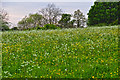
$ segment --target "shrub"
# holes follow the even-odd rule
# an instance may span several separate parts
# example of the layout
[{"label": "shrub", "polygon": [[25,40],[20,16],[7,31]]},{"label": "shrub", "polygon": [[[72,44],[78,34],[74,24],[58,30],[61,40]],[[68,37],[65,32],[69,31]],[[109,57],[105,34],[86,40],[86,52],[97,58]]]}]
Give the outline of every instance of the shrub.
[{"label": "shrub", "polygon": [[57,25],[51,24],[45,24],[44,27],[44,29],[59,29],[59,27],[55,26]]},{"label": "shrub", "polygon": [[0,31],[5,31],[9,30],[9,28],[6,24],[2,24],[1,28],[0,26]]},{"label": "shrub", "polygon": [[37,30],[42,29],[41,27],[36,27]]},{"label": "shrub", "polygon": [[14,27],[10,30],[18,30],[18,28],[16,27]]},{"label": "shrub", "polygon": [[40,30],[44,30],[44,27],[42,27],[38,25],[36,27],[37,30],[42,29]]},{"label": "shrub", "polygon": [[104,23],[98,23],[100,24],[96,24],[96,26],[108,26],[108,24]]},{"label": "shrub", "polygon": [[118,23],[118,19],[117,19],[112,23],[110,24],[112,25],[117,25]]}]

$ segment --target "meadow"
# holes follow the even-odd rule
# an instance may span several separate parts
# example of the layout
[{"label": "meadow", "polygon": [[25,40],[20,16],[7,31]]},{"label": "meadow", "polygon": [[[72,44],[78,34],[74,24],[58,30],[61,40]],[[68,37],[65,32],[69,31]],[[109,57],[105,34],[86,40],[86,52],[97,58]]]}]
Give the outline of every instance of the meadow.
[{"label": "meadow", "polygon": [[95,27],[67,29],[49,30],[41,30],[21,31],[8,31],[2,32],[2,78],[118,78],[118,30],[118,26],[108,26],[104,27]]}]

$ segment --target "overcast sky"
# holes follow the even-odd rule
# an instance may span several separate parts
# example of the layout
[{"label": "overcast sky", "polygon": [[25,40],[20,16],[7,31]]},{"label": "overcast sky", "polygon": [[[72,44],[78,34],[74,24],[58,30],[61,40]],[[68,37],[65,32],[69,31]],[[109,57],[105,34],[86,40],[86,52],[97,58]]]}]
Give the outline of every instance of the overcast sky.
[{"label": "overcast sky", "polygon": [[95,0],[0,0],[3,2],[93,2],[97,0]]},{"label": "overcast sky", "polygon": [[[89,8],[90,9],[94,2],[94,0],[83,0],[85,1],[81,0],[58,0],[57,1],[56,3],[55,0],[20,0],[18,3],[18,0],[6,0],[2,1],[2,8],[6,11],[8,12],[9,16],[9,21],[16,25],[18,21],[19,21],[24,17],[27,15],[29,15],[29,13],[34,13],[38,12],[41,8],[44,8],[48,5],[46,4],[53,3],[58,7],[61,8],[63,12],[73,14],[75,10],[79,9],[83,12],[86,17],[87,17],[87,13],[89,12]],[[59,1],[64,1],[62,2],[61,2]],[[65,1],[67,2],[63,2]],[[45,1],[47,2],[44,2]]]}]

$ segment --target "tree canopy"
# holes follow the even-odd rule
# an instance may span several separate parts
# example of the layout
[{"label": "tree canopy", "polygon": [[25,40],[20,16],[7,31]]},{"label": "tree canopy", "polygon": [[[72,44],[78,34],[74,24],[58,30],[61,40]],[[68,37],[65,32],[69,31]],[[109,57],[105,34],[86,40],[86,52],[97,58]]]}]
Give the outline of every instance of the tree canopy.
[{"label": "tree canopy", "polygon": [[39,11],[41,15],[42,15],[44,20],[44,24],[57,24],[58,21],[60,16],[61,16],[62,12],[62,10],[54,5],[55,4],[48,4],[46,8],[44,8]]},{"label": "tree canopy", "polygon": [[78,9],[78,10],[74,12],[74,18],[75,22],[77,25],[77,27],[84,27],[86,21],[85,16],[86,15],[82,15],[84,14]]},{"label": "tree canopy", "polygon": [[89,10],[88,17],[88,25],[97,25],[101,24],[108,25],[117,25],[118,23],[118,4],[120,3],[116,2],[98,2],[98,0],[95,2],[94,1],[94,5],[90,7],[92,8]]},{"label": "tree canopy", "polygon": [[4,10],[0,10],[0,31],[2,31],[9,30],[8,23],[8,13]]},{"label": "tree canopy", "polygon": [[62,17],[60,21],[59,20],[59,25],[60,23],[62,27],[64,27],[68,28],[70,26],[68,26],[70,22],[71,18],[71,15],[69,14],[62,14]]},{"label": "tree canopy", "polygon": [[54,4],[48,4],[46,8],[41,9],[38,13],[34,14],[29,14],[29,16],[25,16],[22,20],[18,22],[18,25],[19,29],[23,30],[26,29],[34,28],[41,29],[45,29],[40,27],[44,27],[47,23],[47,26],[49,26],[49,28],[54,28],[54,25],[58,27],[65,28],[74,28],[75,26],[74,24],[76,23],[77,24],[77,28],[82,27],[84,26],[86,21],[85,16],[80,10],[75,11],[73,15],[71,14],[69,14],[63,13],[61,9],[56,7]]},{"label": "tree canopy", "polygon": [[21,21],[18,22],[18,27],[21,29],[36,28],[34,27],[38,26],[43,26],[42,23],[42,15],[41,15],[37,13],[35,14],[29,14],[28,18],[26,15]]}]

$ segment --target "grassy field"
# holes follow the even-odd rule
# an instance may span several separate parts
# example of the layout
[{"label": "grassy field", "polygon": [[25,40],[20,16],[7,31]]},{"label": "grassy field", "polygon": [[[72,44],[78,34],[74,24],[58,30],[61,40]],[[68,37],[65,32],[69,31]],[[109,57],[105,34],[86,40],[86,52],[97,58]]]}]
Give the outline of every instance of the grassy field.
[{"label": "grassy field", "polygon": [[87,28],[70,29],[54,30],[42,30],[22,31],[7,31],[2,33],[2,68],[2,77],[5,78],[34,78],[118,78],[118,27],[116,26],[110,26],[106,27],[98,27],[91,28],[93,27]]}]

